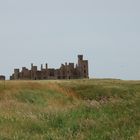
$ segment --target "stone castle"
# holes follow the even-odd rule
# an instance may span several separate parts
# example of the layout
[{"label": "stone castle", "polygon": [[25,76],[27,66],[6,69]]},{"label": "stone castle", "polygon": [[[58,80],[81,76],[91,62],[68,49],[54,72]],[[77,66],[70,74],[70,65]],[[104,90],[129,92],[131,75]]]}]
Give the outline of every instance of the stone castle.
[{"label": "stone castle", "polygon": [[49,68],[47,63],[44,69],[42,64],[40,69],[39,71],[36,65],[35,67],[32,63],[31,65],[31,69],[30,70],[23,66],[21,71],[18,69],[14,69],[14,72],[11,77],[10,75],[10,80],[39,80],[56,79],[76,79],[85,78],[89,78],[88,67],[88,60],[83,60],[83,55],[78,55],[78,63],[76,65],[73,63],[69,63],[61,64],[61,67],[59,69]]}]

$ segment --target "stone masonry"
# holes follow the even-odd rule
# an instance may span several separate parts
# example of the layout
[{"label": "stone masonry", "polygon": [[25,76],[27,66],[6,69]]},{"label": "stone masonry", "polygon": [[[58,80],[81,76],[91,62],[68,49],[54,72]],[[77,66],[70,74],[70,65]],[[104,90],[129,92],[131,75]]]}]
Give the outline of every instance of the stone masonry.
[{"label": "stone masonry", "polygon": [[11,77],[10,75],[10,80],[39,80],[56,79],[74,79],[89,78],[88,67],[88,60],[83,60],[83,55],[78,55],[78,63],[76,65],[73,63],[69,63],[61,64],[60,69],[48,68],[48,64],[47,63],[44,69],[42,64],[40,69],[39,71],[36,65],[35,67],[32,63],[31,65],[31,69],[30,70],[23,66],[21,71],[18,69],[14,69],[14,72]]}]

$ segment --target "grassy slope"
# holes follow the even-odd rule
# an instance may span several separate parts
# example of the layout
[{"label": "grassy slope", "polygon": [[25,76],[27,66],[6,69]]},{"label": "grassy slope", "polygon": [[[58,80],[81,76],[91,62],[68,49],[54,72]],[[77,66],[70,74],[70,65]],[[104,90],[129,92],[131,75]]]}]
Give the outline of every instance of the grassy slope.
[{"label": "grassy slope", "polygon": [[30,140],[72,140],[130,140],[128,139],[136,140],[140,140],[140,81],[132,81],[110,80],[74,80],[70,81],[6,81],[6,87],[4,87],[3,82],[0,82],[0,140],[23,140],[21,139]]}]

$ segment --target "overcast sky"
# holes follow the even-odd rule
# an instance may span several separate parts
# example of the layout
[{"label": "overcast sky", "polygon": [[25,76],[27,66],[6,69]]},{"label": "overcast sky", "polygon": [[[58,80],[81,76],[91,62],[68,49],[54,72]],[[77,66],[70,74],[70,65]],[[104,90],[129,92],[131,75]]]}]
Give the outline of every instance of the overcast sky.
[{"label": "overcast sky", "polygon": [[12,74],[14,68],[25,66],[29,68],[32,62],[40,67],[41,63],[45,64],[47,62],[50,67],[58,68],[63,62],[77,62],[77,54],[83,54],[85,59],[89,59],[89,67],[90,77],[103,78],[139,79],[140,79],[140,0],[0,0],[0,74],[5,74],[9,79],[9,75]]}]

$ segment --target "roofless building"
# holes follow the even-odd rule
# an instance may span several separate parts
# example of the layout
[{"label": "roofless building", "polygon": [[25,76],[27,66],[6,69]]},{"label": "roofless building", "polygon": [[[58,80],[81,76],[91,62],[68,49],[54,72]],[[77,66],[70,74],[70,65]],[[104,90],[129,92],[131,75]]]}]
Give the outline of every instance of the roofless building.
[{"label": "roofless building", "polygon": [[58,69],[52,68],[48,68],[48,64],[45,65],[45,67],[44,69],[42,64],[40,69],[39,71],[36,65],[35,67],[32,63],[30,69],[25,68],[27,67],[22,67],[22,68],[21,72],[20,69],[14,69],[14,73],[10,77],[11,80],[39,80],[56,79],[74,79],[89,78],[88,67],[88,60],[83,60],[83,55],[78,55],[78,61],[76,65],[73,63],[69,63],[61,64],[60,68]]}]

